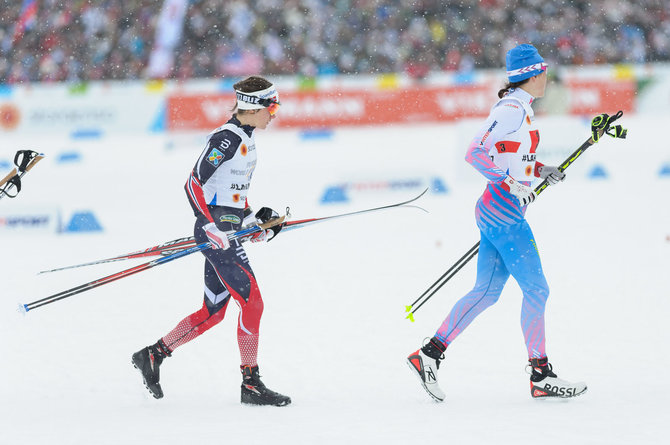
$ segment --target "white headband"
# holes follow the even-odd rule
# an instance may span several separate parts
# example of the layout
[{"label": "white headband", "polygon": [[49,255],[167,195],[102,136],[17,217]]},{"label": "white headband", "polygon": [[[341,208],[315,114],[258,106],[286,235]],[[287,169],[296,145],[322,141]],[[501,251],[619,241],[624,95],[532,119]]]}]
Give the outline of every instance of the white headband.
[{"label": "white headband", "polygon": [[510,71],[507,71],[507,76],[510,77],[531,72],[538,70],[542,70],[542,69],[547,67],[547,64],[545,62],[541,62],[529,66]]},{"label": "white headband", "polygon": [[278,103],[279,99],[277,91],[273,83],[271,86],[263,90],[252,92],[244,92],[235,90],[237,101],[237,107],[241,110],[263,109],[271,104],[267,101],[268,99]]}]

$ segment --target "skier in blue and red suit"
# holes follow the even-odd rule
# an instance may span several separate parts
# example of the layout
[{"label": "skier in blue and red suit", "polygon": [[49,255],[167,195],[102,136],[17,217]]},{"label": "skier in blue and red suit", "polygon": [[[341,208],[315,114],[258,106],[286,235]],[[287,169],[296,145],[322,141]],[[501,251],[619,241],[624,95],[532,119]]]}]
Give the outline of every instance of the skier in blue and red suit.
[{"label": "skier in blue and red suit", "polygon": [[548,361],[545,346],[545,306],[549,292],[534,236],[525,218],[526,207],[536,198],[530,183],[537,178],[547,179],[550,185],[558,184],[566,175],[556,167],[544,165],[536,160],[536,153],[540,139],[532,107],[534,99],[545,95],[547,65],[532,44],[522,44],[509,51],[506,58],[508,83],[499,93],[499,100],[493,107],[486,121],[470,144],[465,159],[488,180],[485,191],[476,204],[475,216],[480,235],[476,282],[474,288],[457,302],[434,336],[421,348],[410,355],[407,360],[410,367],[419,377],[424,388],[434,400],[443,401],[445,396],[437,381],[437,370],[447,348],[470,324],[478,315],[497,301],[510,275],[517,281],[523,293],[521,324],[529,359],[531,395],[536,398],[577,396],[587,390],[585,383],[570,383],[556,377]]}]

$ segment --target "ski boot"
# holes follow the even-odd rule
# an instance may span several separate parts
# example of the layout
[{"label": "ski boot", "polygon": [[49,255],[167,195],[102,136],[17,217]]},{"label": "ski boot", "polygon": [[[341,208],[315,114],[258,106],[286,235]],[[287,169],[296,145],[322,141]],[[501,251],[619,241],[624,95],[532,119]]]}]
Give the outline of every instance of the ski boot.
[{"label": "ski boot", "polygon": [[446,347],[439,339],[433,337],[427,344],[407,357],[407,363],[420,380],[423,387],[430,396],[437,402],[441,402],[445,399],[445,394],[438,385],[437,374],[441,360],[443,360]]},{"label": "ski boot", "polygon": [[535,358],[529,359],[530,375],[530,384],[531,396],[536,399],[553,398],[568,398],[575,397],[582,394],[587,391],[587,386],[584,382],[572,383],[559,379],[552,369],[552,365],[548,361],[547,357],[539,359]]},{"label": "ski boot", "polygon": [[159,383],[160,377],[159,368],[165,357],[171,354],[164,352],[167,349],[162,348],[159,343],[146,347],[132,355],[132,363],[136,369],[140,371],[145,386],[154,398],[159,399],[163,397],[163,392]]},{"label": "ski boot", "polygon": [[291,403],[290,397],[282,395],[267,388],[260,379],[259,370],[258,366],[252,366],[246,365],[241,367],[243,379],[241,386],[241,404],[258,405],[287,406]]}]

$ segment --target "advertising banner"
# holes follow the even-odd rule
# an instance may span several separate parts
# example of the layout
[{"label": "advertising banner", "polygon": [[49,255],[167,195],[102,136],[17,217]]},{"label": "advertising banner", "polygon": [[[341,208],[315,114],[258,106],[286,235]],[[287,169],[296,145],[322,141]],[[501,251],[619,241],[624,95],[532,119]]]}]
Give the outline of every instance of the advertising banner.
[{"label": "advertising banner", "polygon": [[[433,87],[390,90],[298,91],[280,92],[282,105],[275,125],[282,127],[326,127],[344,125],[369,125],[419,122],[424,123],[450,121],[460,118],[486,115],[495,99],[495,92],[490,86],[474,85],[454,87]],[[236,102],[233,94],[176,94],[169,96],[167,103],[167,126],[169,130],[206,130],[216,128],[228,119]]]},{"label": "advertising banner", "polygon": [[[400,89],[321,91],[290,91],[281,93],[282,104],[275,125],[281,127],[317,128],[321,127],[371,125],[403,123],[435,123],[452,121],[469,117],[485,117],[497,99],[497,85],[484,85],[479,84],[445,87],[412,87]],[[167,101],[167,127],[169,131],[210,130],[222,125],[230,116],[235,103],[234,95],[218,93],[206,94],[170,94]],[[621,110],[626,112],[634,110],[635,84],[631,81],[593,81],[575,80],[566,83],[561,93],[567,100],[567,112],[572,115],[611,113]]]},{"label": "advertising banner", "polygon": [[73,134],[77,133],[100,134],[133,133],[146,133],[155,128],[163,110],[165,91],[152,92],[144,83],[129,83],[128,85],[112,84],[83,85],[77,88],[65,85],[37,85],[29,87],[12,87],[10,93],[0,97],[0,134]]},{"label": "advertising banner", "polygon": [[613,114],[620,110],[627,112],[635,111],[636,84],[633,80],[573,80],[566,82],[569,95],[569,114],[576,115],[591,115],[603,113]]}]

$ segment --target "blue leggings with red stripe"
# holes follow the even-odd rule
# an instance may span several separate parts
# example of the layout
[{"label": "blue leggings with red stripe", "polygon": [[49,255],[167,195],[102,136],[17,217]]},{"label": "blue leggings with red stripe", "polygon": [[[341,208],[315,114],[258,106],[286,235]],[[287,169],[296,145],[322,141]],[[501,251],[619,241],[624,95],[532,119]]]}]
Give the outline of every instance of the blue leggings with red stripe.
[{"label": "blue leggings with red stripe", "polygon": [[549,291],[532,231],[525,219],[516,224],[499,227],[480,227],[481,238],[478,256],[476,284],[472,290],[457,302],[438,330],[435,336],[448,346],[478,315],[497,301],[510,275],[514,277],[523,292],[523,298],[521,312],[521,325],[527,347],[529,358],[545,357],[545,325],[544,318],[545,306]]}]

